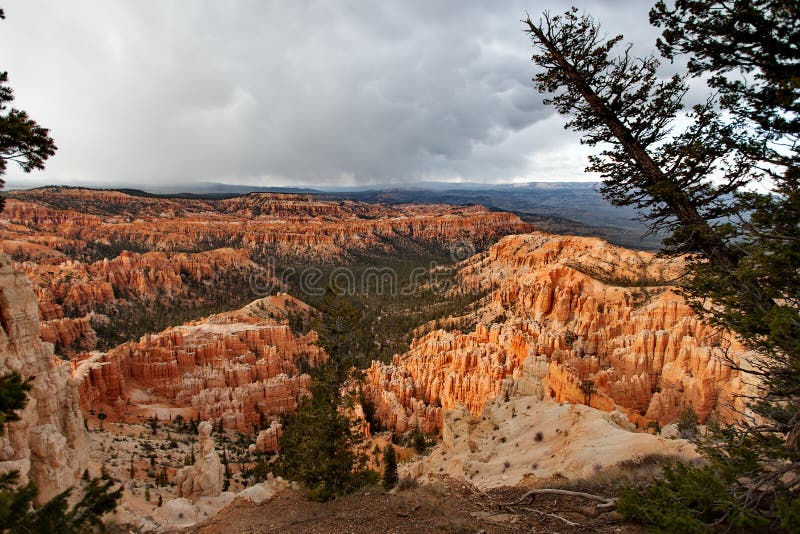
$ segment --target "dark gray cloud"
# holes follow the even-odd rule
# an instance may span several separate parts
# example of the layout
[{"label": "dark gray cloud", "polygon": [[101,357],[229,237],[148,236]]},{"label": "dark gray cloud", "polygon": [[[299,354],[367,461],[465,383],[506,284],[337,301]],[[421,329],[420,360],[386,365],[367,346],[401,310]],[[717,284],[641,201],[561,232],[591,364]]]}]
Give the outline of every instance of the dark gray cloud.
[{"label": "dark gray cloud", "polygon": [[[115,1],[5,0],[6,21],[0,23],[1,68],[9,70],[19,105],[52,131],[60,150],[45,172],[26,177],[12,168],[8,181],[138,183],[144,186],[210,181],[264,185],[373,183],[463,179],[473,181],[582,180],[585,151],[531,87],[530,45],[519,21],[527,10],[534,16],[544,10],[563,11],[570,2],[460,0],[456,3],[431,0],[393,2],[357,1],[163,1],[155,2]],[[656,33],[647,23],[648,1],[592,0],[578,6],[593,13],[611,33],[623,33],[645,52],[652,51]]]}]

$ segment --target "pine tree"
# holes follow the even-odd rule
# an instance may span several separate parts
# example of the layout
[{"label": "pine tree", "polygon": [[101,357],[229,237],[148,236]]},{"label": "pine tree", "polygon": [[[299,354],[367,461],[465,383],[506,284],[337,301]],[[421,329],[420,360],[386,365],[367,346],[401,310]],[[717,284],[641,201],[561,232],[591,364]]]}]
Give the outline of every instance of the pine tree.
[{"label": "pine tree", "polygon": [[398,481],[398,476],[396,454],[393,445],[390,443],[385,446],[383,457],[384,470],[383,477],[383,485],[386,489],[390,489],[394,488]]},{"label": "pine tree", "polygon": [[[525,21],[536,51],[532,60],[544,69],[534,79],[540,91],[551,94],[546,101],[570,118],[566,126],[584,133],[582,143],[605,148],[590,158],[589,171],[600,173],[604,180],[601,191],[612,204],[636,207],[652,231],[666,234],[665,253],[688,254],[688,271],[680,285],[696,312],[722,331],[731,331],[755,353],[750,361],[733,361],[721,347],[719,357],[761,391],[748,402],[749,414],[740,414],[735,423],[712,433],[699,444],[709,463],[702,467],[684,466],[669,470],[646,491],[628,490],[620,501],[620,511],[664,529],[701,531],[721,522],[735,528],[752,528],[769,524],[788,530],[800,530],[800,252],[800,155],[800,78],[797,66],[800,62],[800,5],[795,1],[769,0],[735,1],[675,0],[673,8],[660,1],[651,12],[651,21],[664,29],[658,47],[667,58],[688,55],[688,73],[664,79],[657,75],[660,63],[655,57],[632,58],[629,47],[620,49],[621,37],[605,38],[593,18],[574,9],[560,16],[544,15],[539,22]],[[689,75],[705,76],[720,96],[690,109],[688,127],[678,128]],[[758,181],[772,189],[765,194],[751,186]],[[708,499],[698,497],[712,489]]]},{"label": "pine tree", "polygon": [[14,371],[0,376],[0,436],[4,433],[5,423],[19,421],[18,411],[24,408],[27,403],[27,393],[33,387],[30,379],[23,380],[21,376],[18,372]]},{"label": "pine tree", "polygon": [[360,316],[353,306],[342,296],[330,290],[326,295],[326,312],[319,327],[321,344],[329,355],[329,362],[311,371],[312,379],[311,394],[301,398],[297,412],[288,416],[280,442],[282,452],[275,464],[275,472],[288,479],[300,482],[309,490],[309,497],[315,500],[326,500],[357,489],[374,475],[366,468],[365,439],[343,408],[351,407],[355,401],[350,394],[342,394],[344,384],[349,380],[359,380],[354,367],[364,355],[361,344],[352,334],[358,327]]},{"label": "pine tree", "polygon": [[[6,173],[8,161],[16,162],[27,173],[35,169],[44,169],[44,164],[47,159],[55,154],[57,148],[47,129],[40,126],[23,111],[14,108],[8,109],[8,105],[14,100],[13,90],[7,85],[9,79],[8,72],[0,70],[0,190],[5,185],[2,177]],[[4,207],[4,198],[0,196],[0,213]],[[4,11],[0,8],[0,19],[5,19]]]},{"label": "pine tree", "polygon": [[168,479],[168,475],[166,469],[166,467],[162,466],[162,468],[158,475],[157,474],[156,481],[157,485],[161,486],[165,486],[169,483]]},{"label": "pine tree", "polygon": [[583,380],[579,386],[584,395],[585,405],[589,406],[591,401],[591,397],[597,392],[596,387],[594,381],[590,380]]}]

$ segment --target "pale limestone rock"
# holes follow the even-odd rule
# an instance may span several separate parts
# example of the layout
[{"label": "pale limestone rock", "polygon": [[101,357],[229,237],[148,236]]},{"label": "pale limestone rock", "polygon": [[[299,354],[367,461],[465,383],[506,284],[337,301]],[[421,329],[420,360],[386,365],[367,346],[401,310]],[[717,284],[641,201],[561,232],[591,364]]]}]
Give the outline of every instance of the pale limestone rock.
[{"label": "pale limestone rock", "polygon": [[198,426],[198,452],[194,465],[182,468],[176,475],[174,481],[179,497],[194,498],[202,496],[218,496],[222,491],[224,470],[218,454],[215,449],[213,440],[211,436],[212,426],[209,422],[205,421]]},{"label": "pale limestone rock", "polygon": [[225,492],[215,496],[207,496],[194,499],[181,498],[168,500],[154,512],[153,518],[160,527],[159,531],[166,532],[172,532],[174,528],[186,528],[215,516],[219,511],[231,503],[235,498],[236,494],[232,492]]},{"label": "pale limestone rock", "polygon": [[260,504],[273,498],[280,493],[292,488],[292,484],[280,477],[275,477],[270,473],[267,477],[267,481],[248,487],[236,496],[247,500],[255,504]]},{"label": "pale limestone rock", "polygon": [[36,502],[43,503],[75,484],[86,467],[88,459],[87,437],[79,407],[78,389],[75,382],[71,380],[69,367],[54,357],[52,344],[42,342],[37,299],[26,274],[14,270],[8,257],[0,254],[0,375],[17,370],[24,378],[33,377],[32,387],[26,407],[19,413],[20,420],[7,425],[4,434],[0,439],[0,474],[16,470],[20,475],[20,483],[35,482],[39,490]]},{"label": "pale limestone rock", "polygon": [[282,426],[278,421],[273,421],[268,429],[263,430],[258,433],[256,443],[256,448],[261,452],[276,452],[280,449],[279,440],[283,432],[282,430]]},{"label": "pale limestone rock", "polygon": [[665,438],[670,439],[677,439],[680,435],[676,422],[672,424],[666,425],[661,429],[660,435]]},{"label": "pale limestone rock", "polygon": [[515,396],[506,401],[499,397],[485,405],[479,416],[473,416],[462,406],[444,416],[443,441],[427,455],[399,466],[399,475],[430,480],[446,475],[471,482],[481,489],[524,484],[533,486],[547,482],[557,474],[573,480],[589,477],[622,461],[653,454],[675,455],[689,459],[698,457],[693,444],[681,439],[671,439],[640,432],[632,432],[620,426],[611,414],[583,405],[560,404],[548,399],[541,401],[531,396]]}]

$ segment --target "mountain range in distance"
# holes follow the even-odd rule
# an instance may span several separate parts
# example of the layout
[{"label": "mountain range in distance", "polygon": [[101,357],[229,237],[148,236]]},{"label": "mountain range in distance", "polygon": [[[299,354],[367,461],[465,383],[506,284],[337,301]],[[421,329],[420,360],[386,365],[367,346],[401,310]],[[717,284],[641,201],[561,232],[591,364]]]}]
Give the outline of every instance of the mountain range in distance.
[{"label": "mountain range in distance", "polygon": [[422,181],[404,185],[392,184],[353,186],[271,187],[209,182],[200,182],[190,185],[149,187],[145,189],[110,185],[102,188],[115,190],[136,196],[221,199],[253,193],[269,192],[291,194],[307,194],[330,200],[353,200],[372,203],[401,204],[405,203],[466,205],[479,204],[490,209],[515,213],[525,221],[533,223],[543,230],[553,233],[600,237],[616,245],[643,250],[655,250],[660,247],[663,236],[648,234],[646,226],[636,219],[638,213],[632,208],[612,206],[598,191],[598,182],[533,182],[514,184],[491,184],[472,182],[445,182]]}]

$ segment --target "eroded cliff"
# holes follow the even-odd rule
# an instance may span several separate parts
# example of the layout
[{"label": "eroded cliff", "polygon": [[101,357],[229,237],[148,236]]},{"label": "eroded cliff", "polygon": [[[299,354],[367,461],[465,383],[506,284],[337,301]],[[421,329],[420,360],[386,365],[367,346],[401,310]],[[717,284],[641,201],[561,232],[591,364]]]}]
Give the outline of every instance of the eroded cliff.
[{"label": "eroded cliff", "polygon": [[311,378],[302,371],[323,362],[327,355],[315,344],[316,335],[313,331],[303,336],[295,335],[285,321],[287,312],[307,312],[307,305],[283,294],[257,300],[241,310],[214,315],[205,319],[170,328],[158,334],[147,335],[137,342],[125,343],[105,353],[96,352],[77,356],[72,364],[81,378],[81,402],[85,410],[105,410],[116,419],[134,419],[138,416],[168,418],[176,416],[220,422],[225,428],[251,432],[265,421],[296,409],[298,400],[307,390]]},{"label": "eroded cliff", "polygon": [[42,342],[36,296],[28,279],[24,273],[15,270],[8,256],[0,255],[0,376],[14,370],[33,381],[25,408],[18,413],[21,419],[7,424],[4,434],[0,438],[0,473],[18,470],[21,484],[31,480],[38,486],[37,502],[45,502],[76,483],[87,465],[87,438],[79,406],[78,387],[71,379],[69,365],[61,363],[54,355],[52,344]]}]

